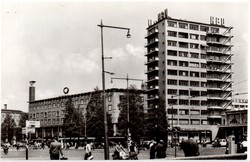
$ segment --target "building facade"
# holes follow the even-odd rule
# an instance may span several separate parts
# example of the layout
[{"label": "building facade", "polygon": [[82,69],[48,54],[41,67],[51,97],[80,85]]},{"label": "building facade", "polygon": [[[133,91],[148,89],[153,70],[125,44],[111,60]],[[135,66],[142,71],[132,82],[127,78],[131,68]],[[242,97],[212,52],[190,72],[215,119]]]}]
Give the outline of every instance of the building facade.
[{"label": "building facade", "polygon": [[[22,127],[20,122],[22,114],[29,114],[26,112],[24,112],[20,110],[7,109],[7,104],[4,104],[4,109],[1,109],[1,124],[3,123],[5,119],[7,114],[11,114],[10,115],[14,121],[16,126],[14,128],[14,134],[12,139],[14,140],[12,142],[15,143],[16,140],[20,140],[22,139],[18,139],[16,138],[21,138],[22,136],[22,132],[17,130],[20,130],[21,128]],[[8,141],[10,142],[12,141],[10,141]]]},{"label": "building facade", "polygon": [[[62,127],[65,113],[65,104],[69,98],[71,98],[75,108],[85,116],[87,107],[90,101],[93,92],[88,92],[84,93],[70,95],[67,95],[39,100],[33,100],[29,101],[29,121],[40,121],[40,128],[36,128],[35,134],[32,136],[35,138],[50,138],[56,136],[63,137],[63,131]],[[114,132],[113,136],[117,136],[117,129],[116,124],[118,123],[118,119],[120,111],[118,105],[122,97],[126,94],[127,90],[125,89],[117,89],[106,89],[106,107],[109,114],[111,114],[112,121],[113,127],[113,132]],[[144,90],[141,90],[141,97],[144,102],[144,109],[146,112],[146,94]],[[85,126],[84,124],[82,129],[84,129],[87,127],[87,122]],[[87,134],[84,135],[87,136]]]},{"label": "building facade", "polygon": [[231,109],[232,97],[232,64],[231,60],[232,54],[231,49],[232,27],[226,27],[223,19],[211,17],[209,23],[196,22],[192,21],[177,19],[168,16],[168,11],[166,10],[158,15],[158,21],[149,20],[148,23],[146,39],[147,41],[146,48],[147,50],[145,55],[147,59],[145,64],[147,68],[148,104],[148,111],[159,107],[159,100],[164,100],[168,122],[171,127],[180,127],[183,131],[198,130],[212,130],[214,139],[217,125],[223,124],[222,116],[225,115],[225,110]]}]

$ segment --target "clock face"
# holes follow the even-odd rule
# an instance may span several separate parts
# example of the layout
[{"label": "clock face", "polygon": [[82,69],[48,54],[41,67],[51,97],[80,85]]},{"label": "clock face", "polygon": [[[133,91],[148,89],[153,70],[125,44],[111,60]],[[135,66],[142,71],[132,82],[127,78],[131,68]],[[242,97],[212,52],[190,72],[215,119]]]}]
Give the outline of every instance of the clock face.
[{"label": "clock face", "polygon": [[68,94],[69,90],[68,86],[67,88],[66,86],[63,90],[64,94]]}]

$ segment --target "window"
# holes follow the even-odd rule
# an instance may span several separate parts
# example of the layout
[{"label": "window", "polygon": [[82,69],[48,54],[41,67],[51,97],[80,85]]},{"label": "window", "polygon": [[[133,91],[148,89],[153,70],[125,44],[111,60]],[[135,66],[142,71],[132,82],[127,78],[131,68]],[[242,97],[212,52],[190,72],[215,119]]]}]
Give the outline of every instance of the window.
[{"label": "window", "polygon": [[112,96],[110,94],[108,97],[108,101],[111,102],[112,100]]},{"label": "window", "polygon": [[189,27],[189,29],[194,30],[199,30],[199,26],[197,25],[190,24]]},{"label": "window", "polygon": [[191,125],[199,125],[200,123],[200,121],[196,119],[191,119]]},{"label": "window", "polygon": [[36,117],[39,118],[39,113],[36,113]]},{"label": "window", "polygon": [[[177,114],[177,109],[168,109],[168,114],[173,114]],[[172,113],[172,112],[173,112],[174,113]]]},{"label": "window", "polygon": [[47,112],[44,112],[44,117],[47,118]]},{"label": "window", "polygon": [[201,87],[207,87],[207,83],[205,82],[201,82]]},{"label": "window", "polygon": [[172,41],[168,40],[168,46],[177,46],[177,42],[176,41]]},{"label": "window", "polygon": [[179,119],[179,124],[182,125],[189,125],[189,120],[187,119]]},{"label": "window", "polygon": [[184,42],[179,42],[179,47],[182,48],[188,48],[188,43]]},{"label": "window", "polygon": [[207,55],[205,54],[201,54],[201,59],[206,59]]},{"label": "window", "polygon": [[207,76],[206,73],[201,73],[201,77],[204,78],[208,77]]},{"label": "window", "polygon": [[205,91],[201,91],[201,96],[207,96],[207,92]]},{"label": "window", "polygon": [[188,57],[188,52],[179,51],[179,56],[182,57]]},{"label": "window", "polygon": [[168,94],[172,95],[176,95],[177,94],[177,90],[175,89],[168,89]]},{"label": "window", "polygon": [[[207,101],[201,101],[201,106],[207,106]],[[202,115],[204,115],[203,113]],[[203,111],[204,111],[204,110],[203,109]]]},{"label": "window", "polygon": [[59,111],[57,111],[57,118],[59,115]]},{"label": "window", "polygon": [[190,103],[190,105],[197,106],[201,105],[199,104],[200,102],[196,100],[191,100]]},{"label": "window", "polygon": [[173,31],[168,31],[168,36],[176,37],[177,36],[177,32]]},{"label": "window", "polygon": [[198,110],[190,110],[190,115],[200,115],[200,111]]},{"label": "window", "polygon": [[199,39],[199,35],[195,34],[190,34],[190,39],[198,40]]},{"label": "window", "polygon": [[48,117],[51,117],[51,111],[48,112]]},{"label": "window", "polygon": [[211,32],[214,33],[219,33],[219,28],[217,28],[211,27]]},{"label": "window", "polygon": [[169,21],[168,22],[168,26],[171,27],[177,27],[177,22]]},{"label": "window", "polygon": [[190,67],[195,68],[199,68],[199,63],[194,62],[190,62],[189,65]]},{"label": "window", "polygon": [[188,100],[179,100],[179,105],[189,105]]},{"label": "window", "polygon": [[168,50],[168,55],[173,56],[177,56],[177,51]]},{"label": "window", "polygon": [[177,70],[168,70],[168,75],[177,75]]},{"label": "window", "polygon": [[189,115],[188,110],[182,109],[179,110],[179,115]]},{"label": "window", "polygon": [[205,68],[206,70],[206,64],[202,63],[201,64],[201,68]]},{"label": "window", "polygon": [[207,125],[207,120],[201,120],[201,124],[203,125]]},{"label": "window", "polygon": [[48,119],[48,124],[51,124],[51,119]]},{"label": "window", "polygon": [[195,49],[199,49],[199,44],[190,43],[190,48]]},{"label": "window", "polygon": [[198,91],[190,91],[190,95],[194,97],[199,96],[200,96],[200,92]]},{"label": "window", "polygon": [[177,80],[168,79],[168,85],[177,85]]},{"label": "window", "polygon": [[186,61],[179,61],[179,66],[188,67],[188,62]]},{"label": "window", "polygon": [[206,36],[204,35],[200,35],[200,40],[206,41]]},{"label": "window", "polygon": [[179,28],[188,29],[188,24],[184,23],[179,23]]},{"label": "window", "polygon": [[179,71],[179,76],[188,76],[188,71]]},{"label": "window", "polygon": [[200,31],[205,31],[206,33],[209,29],[209,27],[204,26],[200,26]]},{"label": "window", "polygon": [[53,116],[56,116],[56,112],[54,110],[52,113]]},{"label": "window", "polygon": [[183,80],[179,80],[179,85],[182,86],[188,86],[188,84],[189,86],[188,81]]},{"label": "window", "polygon": [[192,77],[199,77],[199,72],[192,72],[191,70],[190,75]]},{"label": "window", "polygon": [[168,65],[175,66],[177,66],[177,61],[173,60],[169,60],[167,61]]},{"label": "window", "polygon": [[178,38],[186,38],[187,40],[188,36],[188,33],[179,32],[178,36],[180,37]]},{"label": "window", "polygon": [[184,95],[188,96],[189,95],[189,91],[187,90],[179,90],[179,95]]},{"label": "window", "polygon": [[112,105],[108,105],[108,110],[111,111],[112,111]]},{"label": "window", "polygon": [[197,87],[199,87],[199,81],[190,81],[190,86]]}]

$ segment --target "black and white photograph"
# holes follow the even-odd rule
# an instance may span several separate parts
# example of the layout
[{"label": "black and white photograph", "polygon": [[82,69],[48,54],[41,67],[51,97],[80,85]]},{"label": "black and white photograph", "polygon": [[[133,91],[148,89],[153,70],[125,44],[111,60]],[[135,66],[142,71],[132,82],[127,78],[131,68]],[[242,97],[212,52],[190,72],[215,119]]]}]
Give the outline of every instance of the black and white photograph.
[{"label": "black and white photograph", "polygon": [[248,83],[250,11],[250,0],[213,0],[209,1],[179,0],[121,0],[117,1],[103,0],[3,0],[1,4],[1,138],[1,161],[28,160],[34,161],[41,160],[96,160],[100,161],[111,160],[140,160],[145,161],[162,160],[248,160]]}]

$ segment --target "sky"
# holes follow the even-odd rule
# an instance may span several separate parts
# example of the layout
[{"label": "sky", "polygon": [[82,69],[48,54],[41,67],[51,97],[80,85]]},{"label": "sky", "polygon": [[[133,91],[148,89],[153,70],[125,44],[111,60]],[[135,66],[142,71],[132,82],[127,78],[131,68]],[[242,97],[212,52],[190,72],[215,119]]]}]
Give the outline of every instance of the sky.
[{"label": "sky", "polygon": [[[32,2],[23,0],[18,1],[2,0],[1,28],[1,108],[4,109],[4,104],[8,104],[8,109],[22,110],[28,113],[29,87],[29,81],[35,80],[36,94],[36,100],[62,96],[64,87],[69,87],[69,94],[74,94],[92,91],[97,86],[102,90],[101,46],[101,30],[97,25],[102,21],[104,25],[118,26],[130,28],[131,38],[126,38],[127,31],[114,29],[104,28],[104,57],[112,57],[112,59],[105,59],[105,70],[116,74],[112,76],[106,74],[106,88],[126,88],[126,80],[114,80],[111,84],[111,77],[124,77],[128,76],[133,79],[142,79],[146,81],[146,77],[145,73],[146,67],[144,64],[146,60],[145,54],[146,50],[145,46],[146,42],[145,37],[149,19],[156,21],[158,14],[168,8],[168,15],[174,18],[209,23],[210,16],[224,18],[226,26],[233,26],[233,51],[234,55],[232,59],[233,63],[233,82],[234,93],[242,93],[247,92],[248,86],[248,63],[249,13],[249,5],[248,1],[168,1],[89,1],[68,1],[64,0],[52,1],[45,0]],[[129,84],[133,84],[140,88],[141,82],[137,81],[129,81]],[[243,98],[248,97],[243,95],[238,97]]]}]

